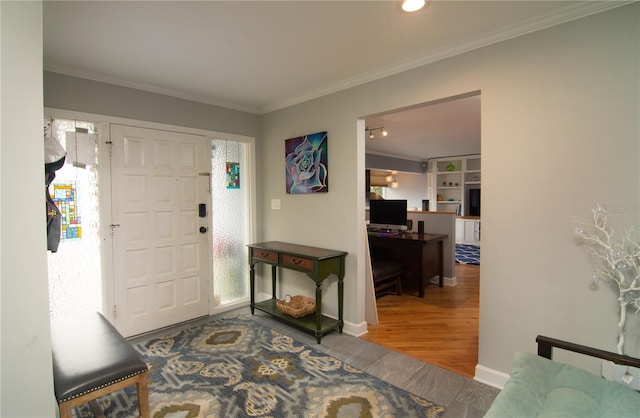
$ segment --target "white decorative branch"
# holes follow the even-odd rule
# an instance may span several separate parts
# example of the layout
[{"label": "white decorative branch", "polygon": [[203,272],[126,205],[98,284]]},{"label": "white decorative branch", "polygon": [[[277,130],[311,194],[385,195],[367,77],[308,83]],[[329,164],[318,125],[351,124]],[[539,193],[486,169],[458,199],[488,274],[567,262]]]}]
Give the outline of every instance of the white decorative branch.
[{"label": "white decorative branch", "polygon": [[619,304],[618,339],[617,350],[619,354],[624,354],[625,329],[627,309],[634,309],[636,313],[640,312],[640,244],[635,236],[633,226],[621,238],[617,238],[612,228],[608,226],[609,209],[599,204],[593,211],[593,223],[580,223],[575,232],[581,239],[581,244],[586,245],[586,251],[593,263],[594,271],[591,283],[591,288],[596,290],[600,281],[611,283],[616,290]]}]

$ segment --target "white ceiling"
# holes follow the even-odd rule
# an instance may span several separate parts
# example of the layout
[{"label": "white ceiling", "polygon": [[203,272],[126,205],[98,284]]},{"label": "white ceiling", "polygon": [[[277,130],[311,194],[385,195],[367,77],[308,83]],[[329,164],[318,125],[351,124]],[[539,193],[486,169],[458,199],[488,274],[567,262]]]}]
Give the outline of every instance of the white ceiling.
[{"label": "white ceiling", "polygon": [[[44,66],[46,70],[126,86],[259,114],[285,107],[467,51],[627,3],[623,1],[529,1],[523,0],[503,1],[432,1],[428,8],[414,14],[401,12],[400,1],[58,1],[44,0]],[[406,114],[386,115],[379,120],[390,132],[389,139],[408,131],[408,125],[416,122]],[[460,135],[479,138],[479,117],[479,113],[459,127]],[[424,116],[432,128],[444,118]],[[371,148],[371,152],[390,153],[381,142],[378,150]],[[422,139],[405,134],[404,140],[418,141]],[[477,99],[461,102],[469,112],[469,104]],[[454,132],[438,136],[443,142]],[[412,159],[424,159],[421,155],[411,152]],[[394,153],[401,157],[404,153],[396,146]],[[395,125],[397,119],[407,126]]]},{"label": "white ceiling", "polygon": [[416,161],[425,161],[431,158],[475,154],[480,154],[480,109],[481,95],[474,95],[469,97],[460,98],[389,113],[383,115],[366,118],[366,126],[370,128],[383,127],[388,132],[388,136],[382,136],[379,130],[375,130],[373,139],[366,138],[366,149],[368,153],[388,156]]}]

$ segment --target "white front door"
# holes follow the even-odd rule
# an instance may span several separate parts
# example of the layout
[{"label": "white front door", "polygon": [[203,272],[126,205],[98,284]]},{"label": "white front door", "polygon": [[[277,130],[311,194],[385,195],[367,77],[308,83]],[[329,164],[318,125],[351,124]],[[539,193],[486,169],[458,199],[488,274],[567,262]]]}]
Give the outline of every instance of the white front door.
[{"label": "white front door", "polygon": [[199,204],[209,202],[210,140],[202,136],[113,124],[109,130],[112,143],[112,194],[114,281],[114,324],[125,337],[135,335],[199,317],[208,314],[211,274],[208,252],[209,245],[209,216],[199,216]]}]

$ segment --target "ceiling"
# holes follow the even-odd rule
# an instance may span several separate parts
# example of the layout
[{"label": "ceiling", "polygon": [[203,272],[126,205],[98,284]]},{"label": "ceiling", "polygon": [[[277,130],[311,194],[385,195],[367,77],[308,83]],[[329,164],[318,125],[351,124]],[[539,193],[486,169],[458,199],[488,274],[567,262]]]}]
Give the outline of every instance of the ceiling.
[{"label": "ceiling", "polygon": [[[428,8],[413,14],[402,13],[398,1],[60,1],[45,0],[43,10],[44,70],[135,88],[258,114],[269,112],[487,45],[628,3],[624,1],[545,1],[507,0],[495,1],[473,0],[469,1],[433,0]],[[414,144],[434,140],[449,144],[454,137],[459,141],[476,141],[479,153],[479,101],[478,97],[373,118],[366,123],[385,125],[390,134],[386,139],[396,141],[393,148],[381,141],[371,141],[367,148],[372,152],[409,157],[415,160],[426,159],[422,151],[402,151],[398,144],[405,140]],[[435,131],[438,126],[453,119],[448,130]],[[459,144],[446,155],[456,155],[463,146]],[[418,120],[429,122],[427,127],[418,124]]]},{"label": "ceiling", "polygon": [[387,132],[387,136],[382,136],[379,129],[372,131],[374,138],[366,137],[366,153],[382,155],[415,161],[425,161],[432,158],[463,155],[480,154],[480,107],[481,97],[478,93],[468,97],[458,98],[366,118],[366,126],[370,128],[384,127]]}]

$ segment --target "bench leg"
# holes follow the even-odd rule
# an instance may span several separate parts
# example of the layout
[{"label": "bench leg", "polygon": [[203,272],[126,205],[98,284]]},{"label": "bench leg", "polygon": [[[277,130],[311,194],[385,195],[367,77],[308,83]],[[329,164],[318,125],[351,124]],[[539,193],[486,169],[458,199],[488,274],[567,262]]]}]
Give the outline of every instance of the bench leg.
[{"label": "bench leg", "polygon": [[[149,409],[148,394],[147,375],[148,371],[144,372],[121,381],[64,402],[59,404],[60,418],[72,418],[72,408],[95,400],[103,396],[125,388],[134,384],[136,385],[138,398],[138,407],[141,418],[149,418]],[[100,409],[96,402],[95,408]]]},{"label": "bench leg", "polygon": [[147,372],[143,372],[139,377],[138,381],[136,385],[137,389],[138,402],[139,410],[141,418],[149,418],[150,416],[148,395]]},{"label": "bench leg", "polygon": [[59,403],[59,408],[60,418],[72,418],[72,406],[70,402],[65,402],[60,404]]}]

